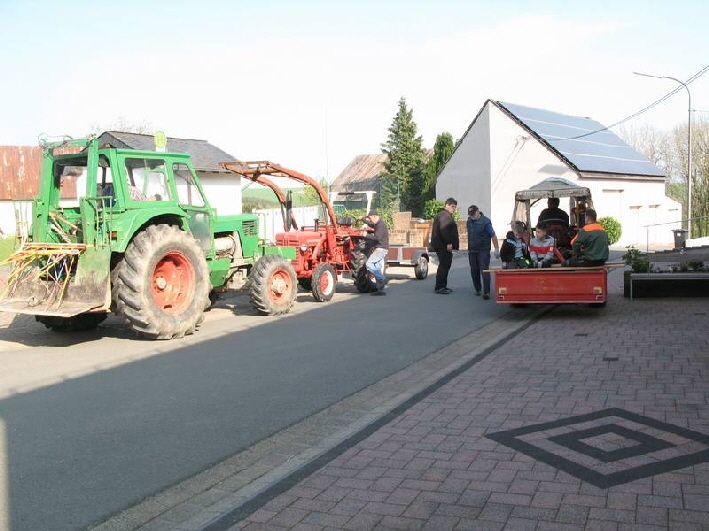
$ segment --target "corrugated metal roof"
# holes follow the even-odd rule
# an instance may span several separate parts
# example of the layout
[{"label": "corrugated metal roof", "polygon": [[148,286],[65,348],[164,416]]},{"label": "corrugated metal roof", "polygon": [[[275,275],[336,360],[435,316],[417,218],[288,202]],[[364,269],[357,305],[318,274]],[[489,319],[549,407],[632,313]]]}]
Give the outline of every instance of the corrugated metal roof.
[{"label": "corrugated metal roof", "polygon": [[37,195],[42,158],[42,149],[37,146],[0,146],[0,200],[23,199],[31,199]]},{"label": "corrugated metal roof", "polygon": [[[237,162],[236,158],[204,140],[194,139],[184,139],[168,137],[166,150],[170,152],[185,153],[189,154],[196,170],[233,174],[219,166],[219,162]],[[154,136],[150,135],[116,131],[106,131],[99,136],[100,145],[107,143],[119,148],[129,148],[141,150],[155,150]]]},{"label": "corrugated metal roof", "polygon": [[377,190],[379,177],[386,172],[385,165],[389,157],[385,154],[366,154],[356,156],[348,165],[337,177],[333,182],[331,186],[331,191],[348,191]]},{"label": "corrugated metal roof", "polygon": [[540,137],[546,144],[569,162],[580,172],[592,172],[631,175],[664,177],[664,173],[645,157],[600,123],[587,117],[570,116],[546,110],[497,101],[496,105],[529,130]]}]

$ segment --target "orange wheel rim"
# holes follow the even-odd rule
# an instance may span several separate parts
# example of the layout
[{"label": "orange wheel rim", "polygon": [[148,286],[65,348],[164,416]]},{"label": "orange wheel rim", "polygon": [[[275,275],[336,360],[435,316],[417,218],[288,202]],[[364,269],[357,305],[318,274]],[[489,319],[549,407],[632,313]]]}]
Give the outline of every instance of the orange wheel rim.
[{"label": "orange wheel rim", "polygon": [[293,289],[292,280],[288,272],[284,270],[278,270],[273,273],[268,290],[268,296],[273,302],[278,303],[288,299],[290,291]]},{"label": "orange wheel rim", "polygon": [[172,315],[181,313],[190,304],[195,286],[195,272],[191,262],[180,252],[171,252],[163,256],[155,266],[152,277],[151,290],[154,302],[163,312]]}]

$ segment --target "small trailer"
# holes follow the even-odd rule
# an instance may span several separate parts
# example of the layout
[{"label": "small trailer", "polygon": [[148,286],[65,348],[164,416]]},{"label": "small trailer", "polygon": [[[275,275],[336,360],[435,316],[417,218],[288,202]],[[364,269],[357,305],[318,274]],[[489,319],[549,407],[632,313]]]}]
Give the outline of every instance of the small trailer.
[{"label": "small trailer", "polygon": [[415,278],[420,280],[424,279],[428,276],[429,256],[427,249],[424,247],[418,247],[392,244],[389,248],[387,258],[387,266],[396,266],[413,267]]}]

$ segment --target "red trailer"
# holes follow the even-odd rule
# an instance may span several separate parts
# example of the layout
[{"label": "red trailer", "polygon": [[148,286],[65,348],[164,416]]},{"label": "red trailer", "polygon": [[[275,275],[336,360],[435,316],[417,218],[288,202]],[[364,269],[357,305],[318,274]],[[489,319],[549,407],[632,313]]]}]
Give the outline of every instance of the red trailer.
[{"label": "red trailer", "polygon": [[524,304],[585,303],[601,306],[605,305],[608,298],[607,277],[608,271],[616,267],[622,267],[624,263],[608,263],[602,266],[594,267],[565,267],[555,266],[550,268],[518,269],[491,269],[494,283],[494,295],[498,303]]}]

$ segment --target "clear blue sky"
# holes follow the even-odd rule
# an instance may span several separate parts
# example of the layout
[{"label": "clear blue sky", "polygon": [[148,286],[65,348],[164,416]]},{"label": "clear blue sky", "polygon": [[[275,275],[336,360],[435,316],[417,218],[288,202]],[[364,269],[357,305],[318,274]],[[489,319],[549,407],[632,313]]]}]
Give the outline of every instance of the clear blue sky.
[{"label": "clear blue sky", "polygon": [[[316,1],[125,1],[121,2],[0,0],[1,145],[36,145],[38,134],[84,136],[94,124],[109,127],[120,120],[148,124],[170,136],[205,139],[243,160],[267,158],[316,177],[334,178],[356,154],[379,152],[401,96],[406,98],[428,148],[444,130],[459,138],[487,98],[593,118],[605,124],[614,123],[654,101],[677,86],[673,81],[634,77],[633,70],[686,80],[709,63],[709,1],[552,1],[400,0]],[[625,127],[649,125],[665,130],[687,121],[687,98],[684,90]],[[695,119],[709,119],[709,74],[690,85]]]}]

